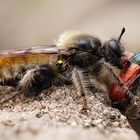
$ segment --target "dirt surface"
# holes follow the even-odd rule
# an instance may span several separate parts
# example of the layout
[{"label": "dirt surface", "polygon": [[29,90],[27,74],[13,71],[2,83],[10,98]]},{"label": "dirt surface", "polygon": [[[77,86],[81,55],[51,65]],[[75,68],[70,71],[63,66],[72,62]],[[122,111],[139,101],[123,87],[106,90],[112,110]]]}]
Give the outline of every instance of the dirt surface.
[{"label": "dirt surface", "polygon": [[81,114],[80,111],[82,107],[82,99],[77,96],[77,92],[73,86],[66,86],[62,87],[53,87],[47,91],[44,91],[39,97],[30,99],[25,98],[21,95],[18,97],[8,102],[1,106],[0,115],[0,140],[32,140],[41,140],[46,139],[53,140],[57,139],[58,140],[84,140],[88,138],[88,140],[101,140],[99,139],[106,140],[137,140],[139,139],[135,131],[131,129],[131,127],[128,122],[125,116],[121,115],[121,113],[116,109],[111,108],[107,99],[106,95],[102,93],[88,93],[87,97],[88,107],[88,115]]}]

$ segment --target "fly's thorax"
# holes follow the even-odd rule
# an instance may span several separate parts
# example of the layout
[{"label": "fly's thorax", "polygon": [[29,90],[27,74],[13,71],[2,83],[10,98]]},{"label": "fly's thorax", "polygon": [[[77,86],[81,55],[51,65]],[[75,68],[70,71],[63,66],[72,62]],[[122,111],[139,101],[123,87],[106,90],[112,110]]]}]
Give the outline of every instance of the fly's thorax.
[{"label": "fly's thorax", "polygon": [[89,35],[88,34],[76,31],[68,31],[70,32],[65,32],[59,36],[58,41],[57,39],[56,46],[60,49],[64,50],[68,50],[68,49],[73,47],[77,48],[78,46],[76,43],[79,38],[87,36],[91,36]]},{"label": "fly's thorax", "polygon": [[73,67],[78,67],[83,68],[87,67],[92,64],[97,62],[100,57],[103,57],[99,54],[101,47],[101,43],[99,39],[86,33],[76,32],[64,32],[59,38],[57,42],[57,46],[60,50],[60,55],[66,66],[67,64]]},{"label": "fly's thorax", "polygon": [[101,47],[101,43],[99,39],[98,38],[86,33],[79,32],[75,32],[71,31],[72,32],[66,32],[61,35],[60,36],[56,44],[56,45],[58,48],[58,49],[66,51],[71,51],[69,50],[74,49],[78,50],[76,49],[83,51],[91,51],[89,52],[93,51],[97,52],[97,50]]}]

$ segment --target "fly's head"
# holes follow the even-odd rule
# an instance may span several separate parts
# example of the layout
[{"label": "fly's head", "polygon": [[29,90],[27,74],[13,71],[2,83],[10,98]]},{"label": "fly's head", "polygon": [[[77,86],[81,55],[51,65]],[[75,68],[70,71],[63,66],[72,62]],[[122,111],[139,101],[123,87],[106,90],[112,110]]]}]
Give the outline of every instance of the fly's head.
[{"label": "fly's head", "polygon": [[119,67],[117,68],[122,68],[122,66],[120,62],[121,61],[121,57],[122,57],[124,52],[124,48],[121,43],[120,41],[123,34],[124,34],[125,30],[125,28],[123,28],[120,35],[117,39],[112,39],[104,43],[103,48],[103,56],[106,60],[108,62],[114,65],[115,66]]}]

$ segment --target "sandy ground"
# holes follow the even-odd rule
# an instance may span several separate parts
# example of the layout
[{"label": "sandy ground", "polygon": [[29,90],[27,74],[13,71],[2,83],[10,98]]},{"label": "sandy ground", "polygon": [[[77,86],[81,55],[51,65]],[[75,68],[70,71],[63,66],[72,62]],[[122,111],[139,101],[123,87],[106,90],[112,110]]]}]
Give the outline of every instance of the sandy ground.
[{"label": "sandy ground", "polygon": [[9,101],[2,106],[1,105],[0,118],[0,140],[41,140],[46,139],[53,140],[57,139],[58,140],[83,140],[88,138],[88,140],[121,140],[119,139],[128,140],[137,140],[139,139],[135,131],[131,129],[131,127],[128,122],[125,116],[121,115],[121,113],[116,109],[111,108],[108,102],[105,94],[101,93],[88,93],[87,97],[88,105],[88,115],[81,114],[80,111],[82,107],[82,99],[79,98],[76,93],[77,92],[73,86],[65,86],[60,88],[56,87],[53,87],[47,91],[44,91],[39,97],[30,99],[24,98],[21,94],[21,96]]}]

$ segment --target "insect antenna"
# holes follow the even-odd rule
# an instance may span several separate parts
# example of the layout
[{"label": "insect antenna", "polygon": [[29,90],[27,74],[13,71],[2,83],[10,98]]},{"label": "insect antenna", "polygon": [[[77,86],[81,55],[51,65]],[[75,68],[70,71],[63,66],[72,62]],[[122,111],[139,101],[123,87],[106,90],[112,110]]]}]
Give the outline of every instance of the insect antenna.
[{"label": "insect antenna", "polygon": [[125,28],[123,26],[121,33],[118,38],[118,42],[120,42],[121,38],[125,31]]}]

